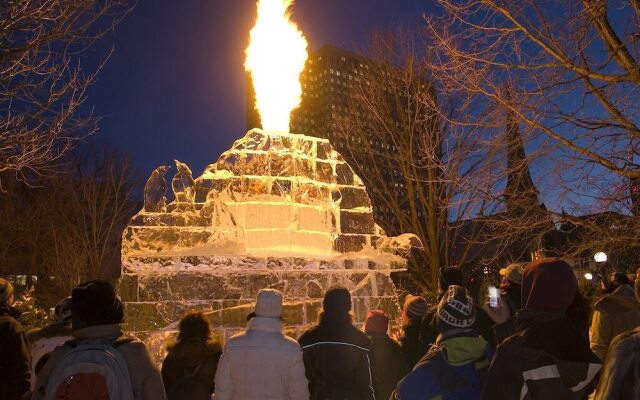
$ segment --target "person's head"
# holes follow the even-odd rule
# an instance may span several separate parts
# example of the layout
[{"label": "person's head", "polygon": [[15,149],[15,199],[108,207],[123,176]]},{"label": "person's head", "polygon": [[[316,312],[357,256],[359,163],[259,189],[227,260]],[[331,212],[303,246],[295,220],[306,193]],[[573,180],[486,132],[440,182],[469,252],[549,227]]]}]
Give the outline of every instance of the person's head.
[{"label": "person's head", "polygon": [[208,340],[210,335],[210,326],[204,314],[198,311],[193,311],[184,315],[179,322],[179,328],[178,341],[191,340]]},{"label": "person's head", "polygon": [[455,285],[464,287],[464,275],[460,269],[451,267],[445,267],[440,270],[439,283],[439,290],[443,295],[451,285]]},{"label": "person's head", "polygon": [[523,273],[521,299],[523,309],[554,310],[566,310],[573,303],[577,289],[577,280],[571,266],[566,262],[558,258],[547,258],[539,260],[533,261],[527,264]]},{"label": "person's head", "polygon": [[351,307],[351,297],[349,291],[344,287],[338,286],[330,287],[325,294],[323,301],[323,310],[325,314],[342,315],[349,314]]},{"label": "person's head", "polygon": [[475,322],[476,314],[473,299],[467,295],[466,291],[463,287],[456,285],[450,285],[442,297],[437,308],[437,328],[441,335],[440,340],[461,336],[468,336],[475,335]]},{"label": "person's head", "polygon": [[636,271],[636,279],[639,280],[640,280],[640,267],[638,267]]},{"label": "person's head", "polygon": [[382,310],[373,310],[368,312],[365,323],[364,331],[368,334],[385,334],[387,333],[390,317]]},{"label": "person's head", "polygon": [[102,280],[91,280],[83,283],[72,289],[71,302],[72,324],[73,330],[81,329],[87,327],[101,325],[119,324],[123,322],[124,316],[124,312],[122,304],[117,296],[113,287],[110,283]]},{"label": "person's head", "polygon": [[54,312],[54,319],[57,324],[66,325],[70,323],[72,319],[71,304],[71,297],[69,296],[59,302],[56,306]]},{"label": "person's head", "polygon": [[0,306],[5,304],[9,306],[13,305],[14,299],[14,288],[12,284],[7,280],[0,278]]},{"label": "person's head", "polygon": [[504,283],[511,284],[521,285],[522,281],[522,276],[524,269],[525,263],[511,263],[507,267],[500,269],[499,273],[503,278]]},{"label": "person's head", "polygon": [[275,289],[261,289],[258,293],[254,311],[255,317],[259,317],[279,319],[281,318],[283,306],[283,296],[281,292]]},{"label": "person's head", "polygon": [[608,293],[611,293],[621,286],[626,284],[631,286],[631,282],[629,278],[626,274],[619,272],[615,272],[610,275],[605,291]]},{"label": "person's head", "polygon": [[405,326],[413,322],[421,321],[427,311],[428,305],[426,300],[421,296],[416,296],[408,294],[405,299],[403,310],[403,323]]}]

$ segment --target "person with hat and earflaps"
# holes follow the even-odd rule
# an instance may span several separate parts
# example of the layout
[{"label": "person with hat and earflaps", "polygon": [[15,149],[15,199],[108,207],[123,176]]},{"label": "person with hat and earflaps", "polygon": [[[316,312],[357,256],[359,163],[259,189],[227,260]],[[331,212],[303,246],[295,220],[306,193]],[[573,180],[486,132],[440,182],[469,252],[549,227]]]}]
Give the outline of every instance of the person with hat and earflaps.
[{"label": "person with hat and earflaps", "polygon": [[323,310],[320,315],[318,324],[305,332],[298,340],[303,349],[305,366],[312,400],[375,400],[375,394],[373,376],[373,354],[371,342],[364,333],[352,325],[351,311],[351,297],[347,288],[335,286],[328,289],[323,300]]},{"label": "person with hat and earflaps", "polygon": [[263,289],[258,292],[254,313],[254,317],[250,319],[246,330],[231,337],[224,346],[215,377],[215,391],[212,399],[218,400],[267,399],[298,400],[309,399],[308,383],[305,374],[301,348],[297,342],[283,334],[283,325],[281,318],[283,307],[283,294],[276,289]]},{"label": "person with hat and earflaps", "polygon": [[411,373],[399,382],[392,398],[398,400],[427,400],[431,399],[456,400],[471,400],[480,398],[493,350],[477,331],[475,327],[476,311],[473,299],[467,295],[465,289],[457,285],[450,285],[437,306],[436,321],[439,332],[436,342],[418,362]]}]

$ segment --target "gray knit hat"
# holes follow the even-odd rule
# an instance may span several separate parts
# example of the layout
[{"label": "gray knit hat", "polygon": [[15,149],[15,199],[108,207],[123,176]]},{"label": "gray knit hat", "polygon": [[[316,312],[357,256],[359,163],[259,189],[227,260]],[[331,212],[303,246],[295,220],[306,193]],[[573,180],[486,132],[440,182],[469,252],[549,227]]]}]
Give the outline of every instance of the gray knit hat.
[{"label": "gray knit hat", "polygon": [[14,291],[14,288],[12,284],[8,281],[2,278],[0,278],[0,304],[7,302],[9,298],[10,298]]}]

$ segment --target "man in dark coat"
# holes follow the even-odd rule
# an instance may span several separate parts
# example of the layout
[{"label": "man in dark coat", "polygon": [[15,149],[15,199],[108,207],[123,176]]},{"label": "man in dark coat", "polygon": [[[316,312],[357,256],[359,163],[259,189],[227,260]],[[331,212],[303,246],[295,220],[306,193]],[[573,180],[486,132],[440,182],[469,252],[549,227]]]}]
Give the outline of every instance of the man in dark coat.
[{"label": "man in dark coat", "polygon": [[389,337],[387,333],[388,330],[389,318],[383,310],[373,310],[368,313],[364,328],[365,332],[373,344],[373,352],[375,361],[374,368],[374,386],[377,399],[388,399],[395,388],[399,380],[403,378],[409,371],[402,351],[398,342]]},{"label": "man in dark coat", "polygon": [[[426,351],[436,341],[437,337],[440,333],[437,328],[437,305],[430,308],[423,320],[420,337],[421,343],[421,348]],[[475,328],[480,335],[487,341],[492,348],[495,348],[496,344],[494,333],[492,328],[493,324],[490,318],[482,308],[474,305],[476,318],[475,321]],[[438,299],[441,299],[451,285],[455,285],[465,287],[464,282],[464,274],[459,268],[447,267],[440,270],[439,285],[440,294]]]},{"label": "man in dark coat", "polygon": [[0,278],[0,399],[5,400],[19,400],[25,392],[29,391],[29,382],[30,354],[23,327],[18,321],[20,314],[12,305],[14,301],[14,289],[11,283],[4,279]]},{"label": "man in dark coat", "polygon": [[[590,350],[588,339],[582,331],[582,325],[575,319],[566,315],[576,296],[577,280],[571,267],[563,260],[556,258],[548,258],[529,263],[524,270],[522,282],[522,309],[515,315],[516,333],[500,343],[489,369],[481,399],[492,400],[580,400],[585,399],[594,387],[594,379],[601,367],[599,360]],[[501,301],[500,308],[508,308]]]},{"label": "man in dark coat", "polygon": [[298,340],[302,348],[305,368],[312,400],[375,400],[372,364],[372,343],[363,332],[353,326],[350,313],[351,307],[351,299],[349,291],[343,287],[333,287],[328,289],[323,300],[323,308],[318,324],[305,332]]}]

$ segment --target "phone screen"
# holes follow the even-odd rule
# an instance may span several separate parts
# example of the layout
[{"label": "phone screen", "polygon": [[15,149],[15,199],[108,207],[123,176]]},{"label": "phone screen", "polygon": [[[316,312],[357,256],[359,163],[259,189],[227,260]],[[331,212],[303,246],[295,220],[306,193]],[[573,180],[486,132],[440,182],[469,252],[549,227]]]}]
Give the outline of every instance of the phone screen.
[{"label": "phone screen", "polygon": [[498,301],[499,293],[498,289],[494,286],[489,286],[488,288],[489,302],[490,307],[495,308],[499,307],[498,306]]}]

